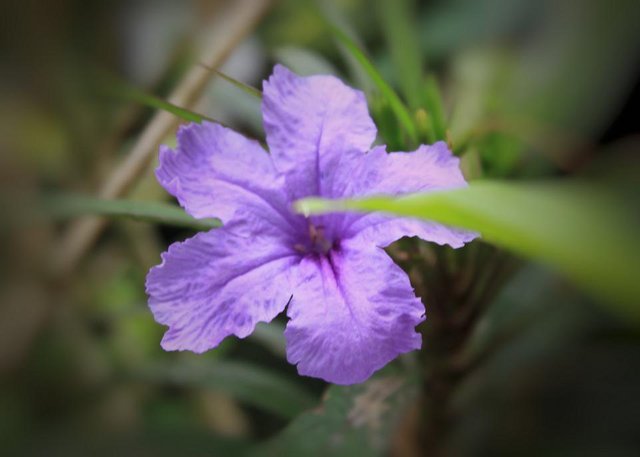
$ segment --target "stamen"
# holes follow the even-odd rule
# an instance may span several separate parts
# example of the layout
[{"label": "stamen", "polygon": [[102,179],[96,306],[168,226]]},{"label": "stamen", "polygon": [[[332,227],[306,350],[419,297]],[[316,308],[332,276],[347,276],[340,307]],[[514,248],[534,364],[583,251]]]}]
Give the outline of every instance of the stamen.
[{"label": "stamen", "polygon": [[326,254],[332,247],[333,243],[325,237],[325,226],[321,225],[315,225],[310,221],[308,221],[309,244],[298,243],[294,245],[294,249],[299,252],[304,254],[310,251],[320,254]]},{"label": "stamen", "polygon": [[309,221],[309,236],[312,243],[315,243],[316,240],[318,235],[317,230],[314,224]]}]

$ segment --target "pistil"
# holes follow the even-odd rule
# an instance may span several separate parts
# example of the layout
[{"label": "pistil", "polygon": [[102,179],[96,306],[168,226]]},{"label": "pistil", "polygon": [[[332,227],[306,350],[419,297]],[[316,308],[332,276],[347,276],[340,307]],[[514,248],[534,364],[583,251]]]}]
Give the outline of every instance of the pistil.
[{"label": "pistil", "polygon": [[297,243],[293,246],[296,251],[305,254],[311,252],[324,255],[332,248],[333,242],[326,237],[325,227],[322,225],[315,225],[309,220],[308,231],[308,242],[304,243]]}]

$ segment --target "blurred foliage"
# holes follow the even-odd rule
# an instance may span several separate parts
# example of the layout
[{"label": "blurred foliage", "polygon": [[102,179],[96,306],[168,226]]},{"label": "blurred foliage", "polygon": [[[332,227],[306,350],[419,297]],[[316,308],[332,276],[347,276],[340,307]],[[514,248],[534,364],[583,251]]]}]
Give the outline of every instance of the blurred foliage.
[{"label": "blurred foliage", "polygon": [[158,202],[145,202],[130,200],[107,200],[75,195],[61,196],[49,197],[42,203],[43,211],[49,213],[53,218],[74,217],[90,214],[104,215],[112,217],[123,217],[150,222],[190,228],[198,230],[207,230],[218,227],[222,224],[216,219],[196,219],[186,213],[176,205]]},{"label": "blurred foliage", "polygon": [[256,450],[256,456],[320,456],[387,455],[390,445],[390,437],[401,419],[409,404],[417,398],[417,382],[408,374],[387,369],[361,384],[353,386],[331,386],[326,392],[319,410],[310,411],[300,416],[294,421],[277,437]]},{"label": "blurred foliage", "polygon": [[405,131],[409,138],[409,141],[415,142],[417,139],[416,128],[409,112],[407,108],[402,101],[377,70],[370,61],[358,47],[356,43],[352,41],[350,37],[339,29],[335,28],[332,30],[338,40],[359,65],[375,87],[379,93],[384,103],[388,105]]},{"label": "blurred foliage", "polygon": [[[382,142],[394,151],[411,150],[420,142],[449,141],[469,179],[522,181],[533,177],[559,180],[558,188],[534,190],[534,184],[514,183],[459,199],[466,213],[451,222],[464,223],[480,215],[500,229],[458,251],[405,238],[387,250],[408,273],[427,310],[423,350],[396,361],[361,386],[341,387],[302,377],[284,360],[283,317],[244,340],[226,339],[219,349],[201,356],[163,352],[158,345],[163,331],[147,310],[143,277],[166,247],[202,228],[171,204],[154,179],[152,164],[123,202],[81,197],[95,194],[143,131],[156,109],[216,119],[252,137],[263,139],[259,98],[213,73],[204,98],[189,110],[165,102],[185,71],[197,62],[217,16],[229,2],[196,0],[37,1],[2,2],[0,97],[0,204],[4,210],[0,225],[0,455],[392,455],[396,456],[489,455],[638,455],[640,334],[636,321],[603,311],[608,299],[586,295],[552,270],[487,244],[488,240],[521,254],[579,270],[582,286],[626,295],[626,309],[637,316],[635,223],[639,220],[637,123],[640,2],[629,0],[608,3],[595,0],[459,0],[447,1],[281,0],[274,5],[250,38],[239,44],[220,71],[237,82],[258,89],[276,61],[302,74],[334,74],[365,91]],[[118,215],[72,273],[57,269],[54,257],[72,216],[83,214]],[[131,90],[108,95],[96,76],[104,71],[121,76]],[[586,187],[567,200],[562,189],[568,177],[579,177]],[[46,214],[31,215],[46,200]]]}]

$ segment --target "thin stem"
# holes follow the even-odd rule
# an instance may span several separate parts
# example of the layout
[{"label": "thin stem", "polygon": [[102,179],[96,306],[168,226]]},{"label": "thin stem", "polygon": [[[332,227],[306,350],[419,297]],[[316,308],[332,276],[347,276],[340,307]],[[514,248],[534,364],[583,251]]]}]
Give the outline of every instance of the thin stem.
[{"label": "thin stem", "polygon": [[[142,133],[125,159],[112,172],[98,193],[101,198],[112,199],[121,197],[127,193],[150,166],[160,144],[179,124],[179,119],[167,112],[158,111]],[[227,2],[219,15],[213,28],[215,32],[203,57],[197,62],[204,62],[209,68],[217,68],[230,54],[239,43],[255,26],[271,4],[271,0],[240,0]],[[107,219],[96,217],[81,218],[70,226],[58,244],[59,248],[54,255],[53,271],[60,275],[69,274],[91,247],[107,224]],[[168,99],[172,104],[189,108],[199,99],[207,82],[213,73],[196,64],[185,75]]]},{"label": "thin stem", "polygon": [[464,350],[482,312],[514,270],[514,260],[506,253],[486,244],[476,242],[459,251],[436,247],[437,264],[430,268],[422,261],[423,277],[428,294],[426,301],[428,319],[423,329],[424,347],[424,384],[423,388],[422,421],[418,437],[425,455],[434,456],[445,455],[444,443],[454,420],[451,409],[451,399],[458,386],[473,367],[470,360],[464,356]]}]

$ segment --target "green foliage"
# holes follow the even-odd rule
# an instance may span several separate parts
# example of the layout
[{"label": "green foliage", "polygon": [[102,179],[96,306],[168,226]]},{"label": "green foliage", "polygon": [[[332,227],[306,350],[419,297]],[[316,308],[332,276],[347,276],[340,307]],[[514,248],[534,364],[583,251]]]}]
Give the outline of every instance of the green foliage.
[{"label": "green foliage", "polygon": [[522,141],[516,137],[502,132],[491,132],[479,139],[477,143],[477,148],[480,153],[480,157],[484,176],[488,178],[511,177],[522,159],[522,153],[523,148]]},{"label": "green foliage", "polygon": [[353,40],[346,34],[336,27],[332,27],[332,32],[336,38],[359,64],[374,84],[376,88],[389,105],[408,136],[413,143],[417,142],[417,133],[415,124],[411,115],[407,108],[390,85],[385,81],[380,73]]},{"label": "green foliage", "polygon": [[393,111],[387,101],[381,96],[374,94],[371,98],[370,104],[372,113],[380,135],[383,139],[389,150],[394,151],[404,150],[406,143],[403,139],[403,135]]},{"label": "green foliage", "polygon": [[189,215],[182,209],[174,205],[160,202],[125,200],[109,200],[79,195],[60,195],[44,199],[42,206],[45,213],[55,218],[68,218],[86,215],[98,215],[125,218],[130,218],[147,222],[190,228],[203,231],[218,227],[222,224],[216,219],[196,219]]},{"label": "green foliage", "polygon": [[417,28],[414,22],[416,10],[414,0],[398,0],[394,1],[376,0],[375,5],[393,65],[394,72],[404,98],[413,110],[420,107],[420,94],[423,76],[423,55],[420,49]]},{"label": "green foliage", "polygon": [[423,91],[424,104],[427,110],[430,122],[430,137],[427,139],[432,143],[439,140],[446,140],[447,132],[446,121],[441,94],[438,85],[437,81],[434,76],[429,76],[426,80]]},{"label": "green foliage", "polygon": [[434,4],[432,8],[425,10],[418,20],[419,24],[421,47],[424,53],[432,60],[437,60],[475,44],[485,42],[493,38],[510,33],[523,27],[533,17],[539,16],[542,6],[529,0],[452,0]]},{"label": "green foliage", "polygon": [[640,296],[640,284],[637,280],[640,258],[639,245],[623,205],[605,189],[578,182],[514,183],[485,181],[473,183],[466,188],[449,191],[410,195],[399,198],[375,197],[358,200],[329,201],[318,199],[309,199],[298,202],[297,207],[306,214],[348,210],[379,211],[431,220],[480,232],[485,240],[528,258],[544,262],[562,271],[583,287],[615,305],[618,310],[636,319],[640,319],[638,300]]},{"label": "green foliage", "polygon": [[215,122],[215,120],[202,114],[183,108],[153,95],[147,93],[122,81],[111,79],[105,79],[104,86],[105,91],[115,97],[135,102],[152,108],[166,111],[185,121],[200,123],[205,120]]},{"label": "green foliage", "polygon": [[228,394],[244,403],[251,405],[285,418],[292,418],[314,405],[315,400],[313,396],[296,382],[291,380],[286,376],[274,371],[262,368],[253,364],[220,360],[186,358],[180,361],[171,360],[171,362],[150,364],[142,368],[136,373],[135,377],[154,383],[169,383],[190,388],[200,387],[214,389]]},{"label": "green foliage", "polygon": [[386,369],[386,374],[382,373],[359,385],[349,386],[332,386],[327,390],[321,407],[300,415],[279,435],[259,448],[255,454],[261,457],[281,457],[316,456],[349,457],[358,455],[377,456],[388,455],[391,437],[398,425],[399,420],[417,396],[417,381],[405,375],[391,373]]},{"label": "green foliage", "polygon": [[213,70],[206,67],[204,67],[213,72],[218,76],[248,94],[259,99],[262,99],[262,92],[255,88],[233,78],[217,70]]},{"label": "green foliage", "polygon": [[285,326],[276,321],[273,321],[269,323],[259,323],[256,327],[254,331],[249,337],[250,340],[253,340],[259,343],[273,354],[284,358],[286,355],[286,344],[284,334]]}]

